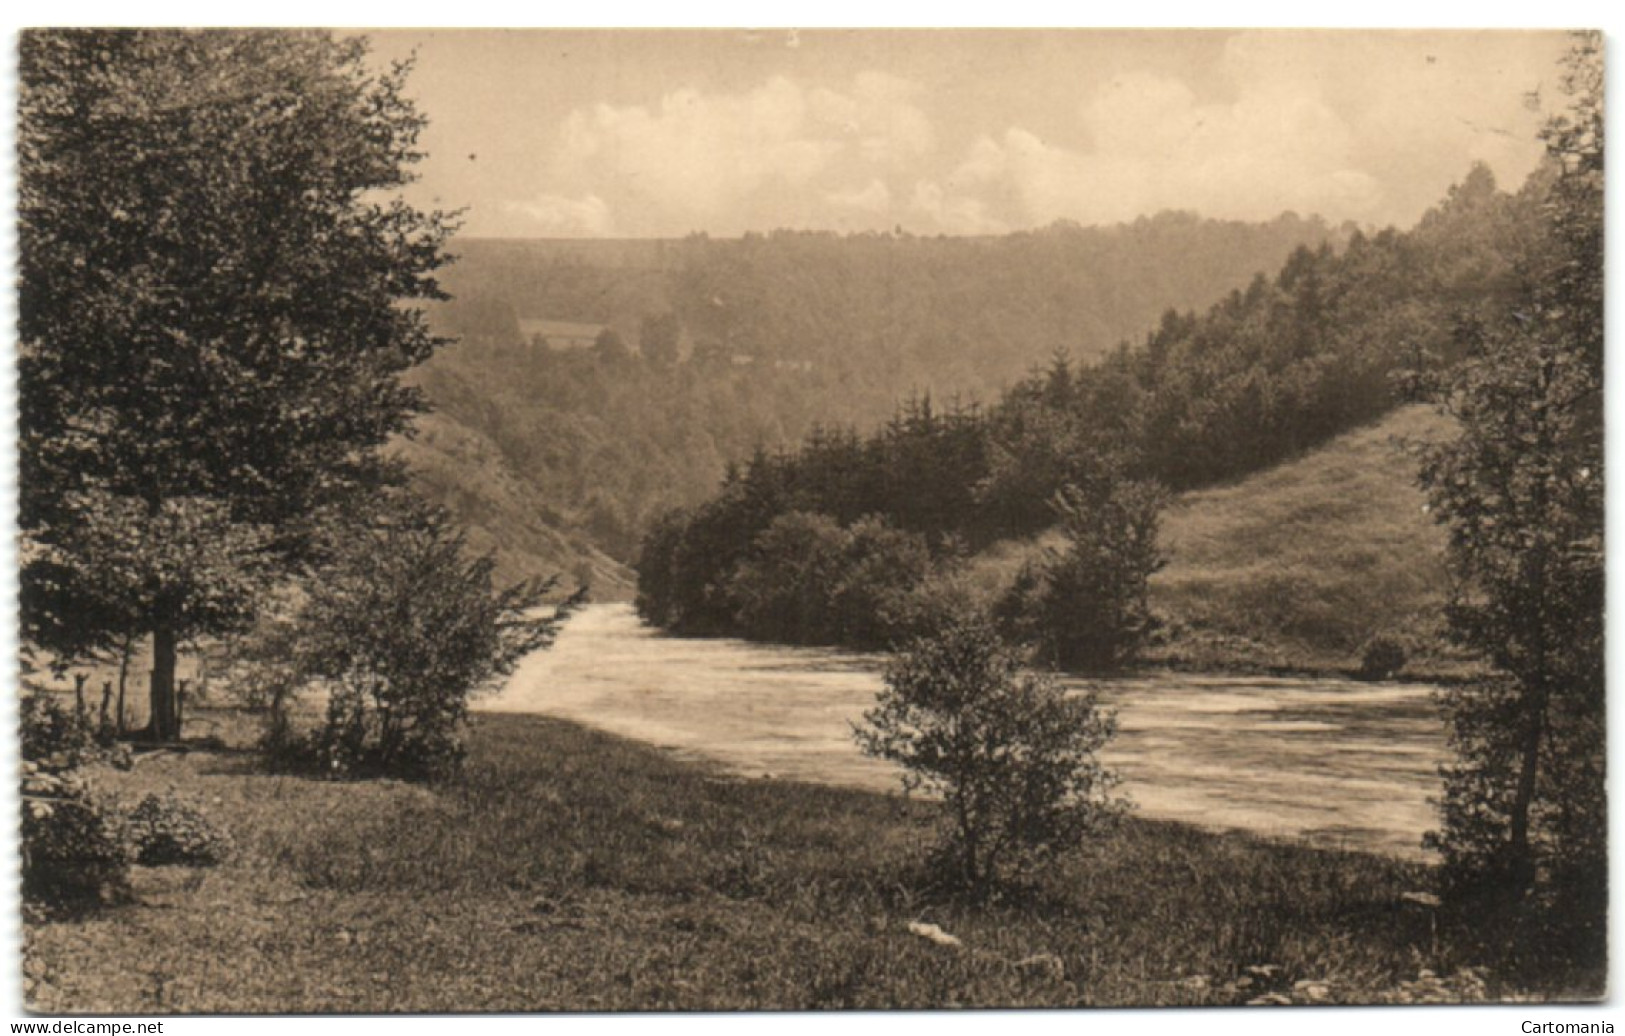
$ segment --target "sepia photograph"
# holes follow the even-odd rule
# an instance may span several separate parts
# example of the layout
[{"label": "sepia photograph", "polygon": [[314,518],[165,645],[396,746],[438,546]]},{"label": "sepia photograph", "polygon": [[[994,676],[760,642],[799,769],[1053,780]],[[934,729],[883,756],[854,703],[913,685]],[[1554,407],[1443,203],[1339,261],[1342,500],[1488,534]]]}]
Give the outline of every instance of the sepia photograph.
[{"label": "sepia photograph", "polygon": [[15,616],[17,1011],[44,1018],[1391,1006],[1377,1024],[1404,1024],[1443,1005],[1567,1005],[1562,1032],[1610,1032],[1605,688],[1604,35],[1599,29],[505,29],[33,28],[13,35]]}]

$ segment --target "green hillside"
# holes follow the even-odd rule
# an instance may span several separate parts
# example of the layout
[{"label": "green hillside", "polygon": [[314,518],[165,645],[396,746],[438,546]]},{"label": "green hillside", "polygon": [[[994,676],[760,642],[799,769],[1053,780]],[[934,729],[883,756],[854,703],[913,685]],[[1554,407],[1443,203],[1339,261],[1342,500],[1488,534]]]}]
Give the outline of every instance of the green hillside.
[{"label": "green hillside", "polygon": [[1449,436],[1449,421],[1428,407],[1410,405],[1377,423],[1351,432],[1302,457],[1233,484],[1182,494],[1165,514],[1161,541],[1171,560],[1153,581],[1153,605],[1168,617],[1170,638],[1157,652],[1168,660],[1201,664],[1210,657],[1253,660],[1266,666],[1356,666],[1362,645],[1373,635],[1388,634],[1408,643],[1415,664],[1438,668],[1449,660],[1437,656],[1447,584],[1444,531],[1426,514],[1426,499],[1415,483],[1415,464],[1401,444]]},{"label": "green hillside", "polygon": [[[1362,645],[1375,634],[1395,636],[1408,648],[1410,673],[1441,675],[1457,671],[1467,662],[1448,651],[1441,640],[1446,583],[1443,531],[1427,516],[1425,498],[1415,484],[1415,465],[1401,444],[1448,436],[1449,421],[1427,406],[1407,406],[1288,462],[1235,482],[1178,495],[1164,514],[1160,541],[1170,561],[1152,580],[1152,606],[1167,626],[1147,658],[1150,662],[1204,668],[1348,669],[1358,667]],[[967,576],[985,593],[996,593],[1033,554],[1058,541],[1053,533],[1031,541],[1002,543],[977,558]]]}]

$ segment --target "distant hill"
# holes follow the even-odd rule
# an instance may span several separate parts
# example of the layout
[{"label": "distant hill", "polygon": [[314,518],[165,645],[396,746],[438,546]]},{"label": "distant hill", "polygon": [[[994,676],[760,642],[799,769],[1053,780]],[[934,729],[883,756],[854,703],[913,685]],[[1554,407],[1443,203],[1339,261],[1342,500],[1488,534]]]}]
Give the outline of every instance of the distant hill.
[{"label": "distant hill", "polygon": [[1203,219],[1171,211],[1125,224],[1088,228],[1062,222],[1042,230],[994,237],[927,237],[782,231],[721,240],[698,235],[678,240],[467,240],[454,243],[458,260],[441,278],[455,299],[433,314],[439,328],[490,342],[530,340],[521,328],[540,320],[611,326],[625,341],[636,343],[644,318],[671,312],[679,319],[688,355],[704,350],[817,365],[863,386],[872,410],[831,419],[881,420],[895,398],[914,390],[988,398],[1060,349],[1087,360],[1150,330],[1164,311],[1206,307],[1261,272],[1275,270],[1294,248],[1346,237],[1318,219],[1287,214],[1261,224]]},{"label": "distant hill", "polygon": [[[1065,226],[993,239],[777,232],[728,240],[699,237],[665,241],[465,240],[453,244],[459,259],[441,278],[454,299],[430,309],[436,331],[460,338],[412,376],[437,409],[415,441],[400,445],[426,493],[450,507],[512,573],[590,570],[604,589],[630,581],[625,569],[656,512],[697,503],[715,491],[729,464],[796,443],[820,426],[872,428],[892,415],[898,400],[916,391],[988,399],[1060,351],[1089,358],[1151,331],[1167,309],[1204,307],[1280,263],[1294,248],[1336,236],[1322,221],[1287,215],[1259,225],[1170,213],[1116,227]],[[678,325],[677,361],[638,354],[642,333],[657,319]],[[630,347],[631,355],[609,356],[585,342],[606,327]]]}]

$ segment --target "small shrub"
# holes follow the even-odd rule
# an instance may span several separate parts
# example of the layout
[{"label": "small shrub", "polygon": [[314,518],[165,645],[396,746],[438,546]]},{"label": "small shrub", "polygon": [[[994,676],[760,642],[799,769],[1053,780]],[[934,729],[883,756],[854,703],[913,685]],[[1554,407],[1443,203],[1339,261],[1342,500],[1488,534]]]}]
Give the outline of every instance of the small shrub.
[{"label": "small shrub", "polygon": [[1068,695],[1050,675],[1024,671],[1022,655],[1002,640],[988,619],[969,615],[944,626],[937,634],[914,641],[887,666],[884,689],[855,735],[864,753],[901,764],[905,791],[922,789],[943,794],[947,834],[932,856],[933,870],[948,882],[979,897],[1011,888],[1046,859],[1075,849],[1114,816],[1120,805],[1107,796],[1116,778],[1102,767],[1095,755],[1113,733],[1114,719],[1097,709],[1093,694]]},{"label": "small shrub", "polygon": [[843,527],[827,515],[795,511],[780,516],[752,541],[749,554],[734,570],[727,587],[739,629],[748,637],[790,643],[833,644],[866,649],[884,647],[889,637],[888,612],[931,573],[931,553],[922,535],[890,527],[883,518],[869,515]]},{"label": "small shrub", "polygon": [[[551,643],[564,616],[586,597],[584,588],[545,617],[535,615],[553,582],[523,582],[499,591],[493,584],[494,561],[489,557],[469,558],[465,537],[452,526],[445,512],[408,497],[379,500],[375,513],[357,516],[333,541],[331,561],[309,586],[299,614],[278,634],[294,653],[291,673],[271,674],[273,706],[269,745],[285,755],[313,754],[324,771],[342,775],[386,774],[414,778],[441,778],[456,770],[463,756],[461,736],[470,697],[511,671],[521,657]],[[304,740],[287,728],[287,708],[295,688],[317,683],[328,691],[326,723]]]},{"label": "small shrub", "polygon": [[72,772],[55,772],[34,761],[24,761],[22,784],[22,891],[26,901],[53,907],[118,902],[129,895],[129,855],[127,838],[116,815],[93,798],[81,779]]},{"label": "small shrub", "polygon": [[198,810],[173,797],[148,794],[128,816],[127,829],[137,863],[148,866],[212,866],[224,861],[232,847],[230,836],[211,822]]},{"label": "small shrub", "polygon": [[1391,678],[1401,670],[1409,659],[1404,645],[1398,638],[1390,634],[1377,634],[1370,638],[1362,648],[1359,675],[1364,680],[1383,680]]}]

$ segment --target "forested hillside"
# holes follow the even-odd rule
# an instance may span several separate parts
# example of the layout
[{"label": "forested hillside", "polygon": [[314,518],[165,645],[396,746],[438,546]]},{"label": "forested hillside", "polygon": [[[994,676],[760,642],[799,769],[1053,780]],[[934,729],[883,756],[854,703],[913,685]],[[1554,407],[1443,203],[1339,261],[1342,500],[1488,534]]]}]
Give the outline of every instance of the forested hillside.
[{"label": "forested hillside", "polygon": [[[511,573],[590,571],[600,592],[614,594],[631,579],[598,551],[630,562],[655,514],[697,503],[712,494],[732,463],[790,446],[820,427],[874,428],[910,393],[986,400],[1061,353],[1092,358],[1152,326],[1165,307],[1209,305],[1304,245],[1318,246],[1338,236],[1318,220],[1285,215],[1265,225],[1212,221],[1172,212],[1126,225],[1088,229],[1066,224],[994,239],[779,232],[724,241],[697,236],[679,241],[470,241],[457,244],[462,257],[442,278],[454,299],[432,311],[436,330],[460,338],[414,375],[437,409],[417,440],[403,447],[426,491],[449,506]],[[539,341],[555,325],[604,339],[588,347]]]},{"label": "forested hillside", "polygon": [[1317,219],[1285,214],[1266,224],[1208,220],[1172,211],[1121,225],[1087,228],[1067,223],[999,237],[953,237],[784,231],[721,240],[699,235],[676,241],[467,241],[458,243],[459,261],[442,279],[454,298],[437,316],[448,331],[492,341],[524,340],[523,322],[544,319],[609,325],[627,342],[637,342],[645,318],[670,312],[681,323],[686,353],[797,362],[831,370],[844,389],[862,394],[869,410],[831,415],[840,419],[878,419],[897,397],[912,389],[991,396],[1058,348],[1088,359],[1145,330],[1165,307],[1203,307],[1262,271],[1273,270],[1293,248],[1347,237]]},{"label": "forested hillside", "polygon": [[[1517,271],[1539,229],[1551,175],[1538,173],[1515,196],[1499,190],[1487,168],[1478,166],[1411,230],[1352,235],[1344,246],[1298,247],[1272,277],[1259,275],[1202,313],[1167,311],[1156,330],[1092,363],[1075,364],[1060,356],[987,407],[933,406],[929,399],[912,398],[876,433],[820,429],[794,451],[757,455],[705,505],[668,515],[648,538],[639,564],[640,606],[648,620],[677,630],[773,636],[776,629],[797,628],[801,639],[874,644],[906,630],[943,590],[939,582],[970,554],[1004,538],[1028,536],[1065,519],[1075,538],[1071,577],[1109,584],[1111,558],[1141,552],[1138,587],[1123,604],[1146,626],[1144,582],[1156,560],[1138,546],[1155,524],[1154,485],[1185,491],[1259,471],[1384,414],[1411,396],[1415,387],[1474,351],[1481,329],[1506,321],[1528,287]],[[850,626],[783,619],[816,598],[834,616],[830,601],[857,578],[860,565],[880,621]],[[1060,559],[1020,573],[1002,607],[1017,625],[1038,623],[1049,591]],[[807,522],[822,515],[850,535],[862,518],[861,543]],[[810,572],[796,558],[816,548],[830,555],[823,567]],[[1081,543],[1089,530],[1122,532],[1120,543]],[[762,587],[781,588],[766,613],[759,595]],[[1080,492],[1056,511],[1056,493],[1065,486]],[[884,591],[873,585],[877,563],[893,581]],[[923,549],[935,560],[927,567],[913,561]]]}]

